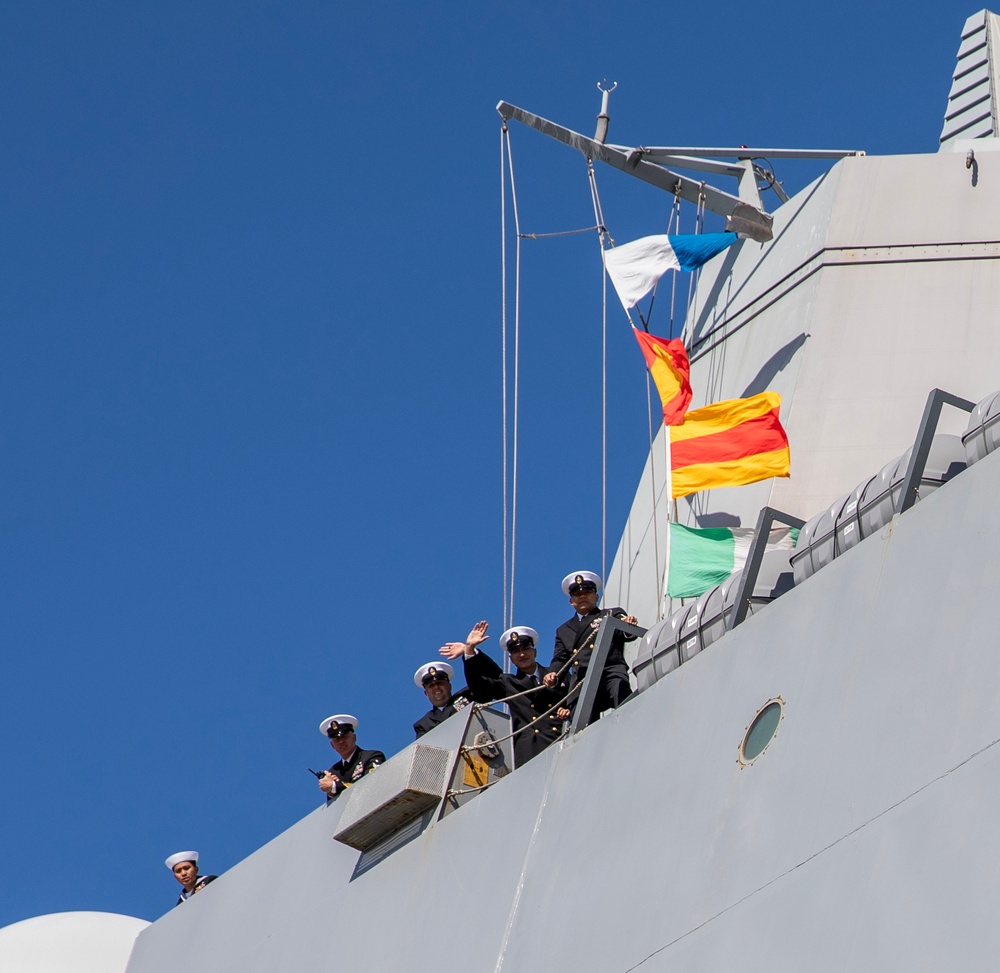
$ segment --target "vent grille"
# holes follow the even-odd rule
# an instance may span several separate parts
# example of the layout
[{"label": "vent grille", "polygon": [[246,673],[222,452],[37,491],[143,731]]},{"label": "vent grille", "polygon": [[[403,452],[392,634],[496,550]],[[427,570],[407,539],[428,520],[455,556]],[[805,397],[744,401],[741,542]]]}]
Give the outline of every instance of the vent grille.
[{"label": "vent grille", "polygon": [[443,797],[448,767],[452,755],[450,751],[419,745],[413,745],[370,774],[362,778],[339,799],[347,798],[347,804],[339,821],[335,839],[361,851],[372,849],[402,827],[439,803]]},{"label": "vent grille", "polygon": [[968,19],[963,28],[956,66],[945,112],[944,123],[939,142],[943,144],[956,138],[971,139],[997,136],[996,103],[993,63],[994,52],[998,49],[997,39],[1000,35],[1000,17],[983,10]]}]

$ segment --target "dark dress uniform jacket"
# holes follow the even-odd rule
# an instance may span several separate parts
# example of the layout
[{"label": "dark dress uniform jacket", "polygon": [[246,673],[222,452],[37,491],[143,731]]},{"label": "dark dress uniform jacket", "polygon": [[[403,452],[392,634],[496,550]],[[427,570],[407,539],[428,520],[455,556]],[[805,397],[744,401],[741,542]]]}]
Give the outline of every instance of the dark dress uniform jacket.
[{"label": "dark dress uniform jacket", "polygon": [[[581,619],[575,615],[557,629],[554,651],[551,666],[558,671],[575,655],[572,668],[587,668],[596,642],[596,629],[592,626],[595,621],[599,622],[607,614],[620,619],[626,616],[627,612],[619,607],[608,609],[597,609]],[[607,660],[607,667],[618,666],[628,671],[624,655],[624,643],[627,639],[622,632],[615,632]]]},{"label": "dark dress uniform jacket", "polygon": [[[489,702],[522,692],[537,685],[531,677],[518,672],[504,673],[492,659],[480,651],[471,658],[463,658],[466,679],[477,702]],[[543,688],[534,693],[507,702],[511,714],[512,730],[516,732],[558,704],[566,696],[567,684],[564,678],[554,689]],[[562,722],[554,711],[514,738],[515,765],[519,767],[558,739],[562,731]],[[546,673],[555,670],[539,665],[536,673],[540,682]]]},{"label": "dark dress uniform jacket", "polygon": [[[628,612],[619,607],[607,609],[596,609],[581,619],[575,615],[557,629],[552,664],[552,668],[558,671],[572,659],[568,672],[570,688],[583,682],[596,642],[596,628],[593,624],[608,615],[623,619]],[[601,675],[596,702],[588,722],[592,722],[603,710],[619,706],[631,693],[628,675],[628,667],[624,657],[624,643],[633,639],[615,631],[604,671]],[[576,701],[575,697],[569,707],[574,708]]]},{"label": "dark dress uniform jacket", "polygon": [[180,893],[176,905],[179,905],[188,899],[207,885],[216,879],[217,875],[208,875],[204,876],[200,876],[189,894],[185,889]]},{"label": "dark dress uniform jacket", "polygon": [[452,695],[447,705],[441,709],[433,708],[412,725],[417,739],[473,701],[473,697],[468,688],[464,688]]},{"label": "dark dress uniform jacket", "polygon": [[337,796],[346,789],[345,784],[352,784],[387,760],[384,753],[376,750],[364,750],[357,747],[348,761],[340,760],[329,768],[329,772],[337,776],[340,780],[328,800]]}]

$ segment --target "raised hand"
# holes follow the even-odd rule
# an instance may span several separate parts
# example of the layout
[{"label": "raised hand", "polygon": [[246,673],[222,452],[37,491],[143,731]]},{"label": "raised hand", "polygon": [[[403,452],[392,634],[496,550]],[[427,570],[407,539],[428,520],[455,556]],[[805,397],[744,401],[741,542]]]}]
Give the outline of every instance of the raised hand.
[{"label": "raised hand", "polygon": [[463,655],[466,649],[466,644],[462,642],[452,642],[446,644],[439,649],[439,653],[448,660],[454,660]]},{"label": "raised hand", "polygon": [[488,629],[488,622],[484,620],[480,620],[473,628],[467,637],[466,644],[470,649],[475,648],[490,637],[486,633]]}]

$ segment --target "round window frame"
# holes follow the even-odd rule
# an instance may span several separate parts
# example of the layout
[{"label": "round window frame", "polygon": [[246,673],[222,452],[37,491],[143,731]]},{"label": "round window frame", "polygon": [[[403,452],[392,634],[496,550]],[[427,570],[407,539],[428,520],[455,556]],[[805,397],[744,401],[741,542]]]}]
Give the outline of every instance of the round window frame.
[{"label": "round window frame", "polygon": [[[741,767],[747,767],[752,765],[764,755],[778,734],[782,723],[785,717],[786,702],[782,696],[778,695],[769,699],[761,705],[744,729],[738,749],[738,762]],[[746,756],[745,750],[751,733],[763,714],[774,705],[778,705],[779,713],[778,720],[767,741],[758,753],[752,758]]]}]

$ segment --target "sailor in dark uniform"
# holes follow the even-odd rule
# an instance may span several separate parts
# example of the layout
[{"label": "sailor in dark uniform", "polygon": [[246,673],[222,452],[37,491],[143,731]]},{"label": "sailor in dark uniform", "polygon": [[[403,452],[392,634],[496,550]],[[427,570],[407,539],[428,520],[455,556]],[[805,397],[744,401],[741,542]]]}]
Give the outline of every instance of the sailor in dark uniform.
[{"label": "sailor in dark uniform", "polygon": [[570,716],[570,710],[560,705],[568,690],[565,678],[557,679],[555,671],[536,662],[538,634],[533,628],[518,626],[507,630],[500,637],[500,646],[508,652],[515,669],[514,673],[504,673],[492,659],[480,651],[478,646],[487,639],[488,624],[482,620],[471,631],[465,643],[448,643],[439,651],[448,658],[455,659],[461,654],[469,689],[477,702],[488,702],[531,690],[535,691],[508,701],[514,738],[515,766],[521,766],[561,737],[563,720]]},{"label": "sailor in dark uniform", "polygon": [[[599,625],[604,616],[611,615],[633,625],[638,621],[621,607],[597,609],[601,580],[597,574],[587,571],[569,573],[563,580],[562,587],[575,611],[574,616],[557,628],[551,667],[558,671],[569,662],[570,689],[582,686],[596,641]],[[604,710],[618,707],[631,694],[628,667],[624,657],[624,642],[634,640],[620,632],[616,632],[602,673],[594,706],[588,720],[588,724],[598,718]]]},{"label": "sailor in dark uniform", "polygon": [[331,766],[319,780],[319,788],[326,794],[328,803],[357,781],[387,760],[382,751],[360,749],[357,745],[356,729],[359,721],[353,716],[346,714],[339,714],[327,718],[319,726],[320,732],[329,738],[331,747],[340,755],[341,759]]},{"label": "sailor in dark uniform", "polygon": [[432,662],[419,667],[414,675],[414,682],[424,693],[432,704],[432,709],[412,725],[417,739],[474,701],[471,694],[466,687],[453,694],[451,680],[454,674],[453,666],[440,662]]},{"label": "sailor in dark uniform", "polygon": [[179,905],[217,878],[216,875],[199,876],[198,865],[199,853],[195,851],[184,851],[172,855],[165,860],[165,864],[183,888],[175,905]]}]

